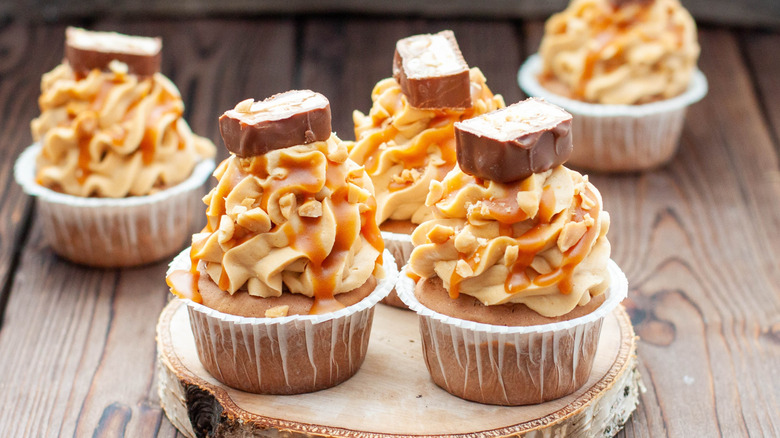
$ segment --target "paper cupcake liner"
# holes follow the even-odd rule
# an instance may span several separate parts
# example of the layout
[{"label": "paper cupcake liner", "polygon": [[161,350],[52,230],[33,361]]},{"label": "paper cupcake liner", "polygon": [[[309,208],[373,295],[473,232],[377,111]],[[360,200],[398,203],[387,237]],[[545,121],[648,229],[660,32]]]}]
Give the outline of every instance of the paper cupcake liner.
[{"label": "paper cupcake liner", "polygon": [[398,294],[407,306],[419,314],[423,353],[430,375],[436,384],[455,396],[482,403],[501,405],[524,405],[541,403],[571,394],[583,385],[590,375],[604,318],[626,297],[628,287],[626,277],[611,259],[607,267],[612,281],[605,302],[591,313],[571,320],[548,324],[522,327],[490,325],[447,316],[423,306],[414,295],[415,283],[401,271],[397,285]]},{"label": "paper cupcake liner", "polygon": [[[381,234],[384,241],[386,249],[392,254],[395,259],[397,268],[399,269],[408,263],[409,258],[414,247],[411,239],[411,235],[407,234],[382,231]],[[380,302],[385,304],[404,309],[409,309],[398,296],[394,287],[385,299]]]},{"label": "paper cupcake liner", "polygon": [[641,105],[618,105],[596,104],[578,101],[554,94],[539,83],[537,77],[542,67],[542,59],[537,53],[525,60],[518,73],[518,81],[524,92],[530,96],[543,97],[548,101],[565,109],[573,115],[572,130],[574,149],[568,161],[572,166],[599,171],[612,171],[617,172],[643,170],[659,166],[669,161],[676,153],[684,122],[687,107],[703,98],[708,92],[707,79],[698,68],[693,73],[689,86],[684,93],[673,98]]},{"label": "paper cupcake liner", "polygon": [[[366,355],[375,305],[389,293],[399,275],[393,257],[387,250],[383,254],[385,276],[370,295],[356,304],[334,312],[320,315],[293,315],[276,318],[252,318],[226,314],[186,299],[182,300],[187,306],[199,358],[205,369],[220,382],[243,391],[266,394],[293,394],[317,391],[334,386],[348,379],[358,371]],[[191,269],[189,247],[172,260],[168,272]]]},{"label": "paper cupcake liner", "polygon": [[80,197],[57,192],[40,185],[35,180],[36,159],[42,147],[36,143],[26,149],[19,157],[14,168],[15,179],[22,187],[25,193],[38,198],[38,218],[41,222],[45,239],[57,254],[74,262],[97,267],[122,267],[139,265],[156,261],[169,256],[186,245],[193,231],[194,219],[203,208],[201,199],[204,193],[203,184],[211,174],[215,165],[212,159],[204,160],[197,164],[189,178],[175,186],[147,196],[138,196],[123,198],[102,198]]}]

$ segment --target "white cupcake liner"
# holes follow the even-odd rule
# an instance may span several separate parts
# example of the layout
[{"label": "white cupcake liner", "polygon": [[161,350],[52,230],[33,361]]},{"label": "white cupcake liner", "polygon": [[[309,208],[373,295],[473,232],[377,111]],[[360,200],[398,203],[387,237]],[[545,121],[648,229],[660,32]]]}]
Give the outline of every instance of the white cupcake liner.
[{"label": "white cupcake liner", "polygon": [[[407,263],[414,248],[410,234],[388,232],[383,230],[381,234],[384,241],[386,249],[395,257],[396,265],[399,269]],[[385,304],[404,309],[408,309],[406,305],[401,301],[394,288],[387,297],[380,302]]]},{"label": "white cupcake liner", "polygon": [[41,221],[45,239],[57,254],[74,262],[97,267],[122,267],[139,265],[159,260],[176,252],[186,245],[192,233],[193,220],[202,209],[203,183],[208,179],[215,167],[214,159],[200,161],[186,180],[172,187],[150,195],[121,198],[99,198],[74,196],[54,191],[38,184],[36,180],[36,159],[42,147],[37,143],[27,148],[16,161],[14,168],[15,179],[22,187],[25,193],[38,198],[38,217]]},{"label": "white cupcake liner", "polygon": [[424,357],[431,376],[435,383],[452,394],[465,399],[483,403],[503,405],[522,405],[539,403],[562,397],[575,391],[586,382],[590,374],[603,320],[626,297],[628,286],[626,276],[611,259],[608,265],[611,281],[605,302],[591,313],[568,321],[534,326],[501,326],[474,322],[441,314],[422,305],[414,295],[415,282],[405,275],[406,268],[401,272],[396,288],[399,296],[408,307],[419,314]]},{"label": "white cupcake liner", "polygon": [[[391,291],[399,275],[392,256],[386,249],[383,254],[385,276],[370,295],[356,304],[334,312],[318,315],[293,315],[275,318],[244,317],[223,313],[187,299],[182,300],[187,306],[199,358],[204,367],[219,381],[229,386],[249,392],[268,394],[292,394],[316,391],[337,385],[356,373],[364,360],[370,335],[374,306]],[[167,275],[176,270],[188,270],[192,267],[188,247],[171,262]]]},{"label": "white cupcake liner", "polygon": [[683,94],[669,99],[640,105],[613,105],[588,103],[557,95],[542,86],[537,78],[542,68],[542,59],[537,53],[525,60],[518,73],[519,85],[527,95],[542,98],[565,109],[574,116],[572,123],[574,148],[568,162],[576,167],[601,171],[631,171],[648,169],[664,164],[672,158],[677,150],[687,107],[703,98],[708,92],[708,83],[703,73],[697,69],[693,72],[689,86]]}]

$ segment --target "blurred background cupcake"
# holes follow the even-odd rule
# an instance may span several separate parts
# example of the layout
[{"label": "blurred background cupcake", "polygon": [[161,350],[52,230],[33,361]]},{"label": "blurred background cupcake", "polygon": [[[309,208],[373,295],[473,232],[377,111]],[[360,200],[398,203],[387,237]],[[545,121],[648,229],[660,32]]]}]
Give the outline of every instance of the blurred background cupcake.
[{"label": "blurred background cupcake", "polygon": [[39,101],[41,114],[30,123],[35,144],[25,151],[16,163],[15,176],[26,192],[38,198],[39,213],[47,241],[58,255],[75,262],[100,267],[132,266],[152,262],[171,255],[186,245],[203,191],[202,186],[214,167],[215,147],[210,140],[193,134],[183,117],[184,105],[177,87],[159,72],[162,44],[160,39],[70,28],[66,30],[65,60],[42,77]]},{"label": "blurred background cupcake", "polygon": [[566,9],[548,19],[538,54],[531,56],[522,66],[518,75],[521,88],[529,95],[542,97],[564,108],[574,115],[574,151],[568,162],[575,167],[603,171],[632,171],[652,168],[668,162],[676,152],[687,107],[702,98],[707,93],[707,80],[696,67],[700,50],[694,20],[677,0],[573,0]]}]

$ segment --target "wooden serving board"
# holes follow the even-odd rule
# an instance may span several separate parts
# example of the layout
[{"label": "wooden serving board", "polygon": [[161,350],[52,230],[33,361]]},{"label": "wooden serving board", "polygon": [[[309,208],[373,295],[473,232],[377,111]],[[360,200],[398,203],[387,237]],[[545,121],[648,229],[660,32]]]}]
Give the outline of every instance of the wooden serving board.
[{"label": "wooden serving board", "polygon": [[383,305],[377,305],[368,352],[363,366],[354,377],[338,386],[314,393],[289,396],[269,396],[246,393],[221,384],[204,369],[198,359],[185,305],[176,299],[163,310],[157,326],[159,389],[162,405],[170,421],[187,437],[222,436],[272,436],[299,437],[322,436],[373,438],[405,436],[443,437],[574,436],[611,436],[617,433],[636,407],[641,386],[635,354],[636,340],[629,318],[621,305],[605,321],[591,377],[583,388],[568,397],[533,406],[513,407],[492,406],[466,401],[453,396],[436,386],[430,378],[422,357],[417,317],[415,313]]}]

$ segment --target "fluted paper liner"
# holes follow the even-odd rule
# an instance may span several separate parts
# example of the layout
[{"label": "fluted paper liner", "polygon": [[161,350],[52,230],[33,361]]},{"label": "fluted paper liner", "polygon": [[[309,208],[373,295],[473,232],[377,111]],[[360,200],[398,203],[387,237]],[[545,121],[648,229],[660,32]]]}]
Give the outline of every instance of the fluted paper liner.
[{"label": "fluted paper liner", "polygon": [[[383,231],[381,233],[386,249],[392,254],[395,259],[397,268],[399,269],[408,263],[411,253],[414,248],[410,234],[398,233]],[[385,299],[380,302],[385,304],[404,309],[409,309],[398,296],[394,287]]]},{"label": "fluted paper liner", "polygon": [[552,93],[540,84],[537,77],[542,67],[542,58],[536,53],[525,61],[518,73],[518,82],[526,94],[544,99],[565,109],[574,116],[572,128],[574,147],[568,163],[575,167],[600,171],[632,171],[653,168],[668,162],[676,153],[684,122],[687,107],[703,98],[708,92],[707,79],[698,68],[693,73],[689,86],[683,94],[670,99],[639,105],[614,105],[589,103],[571,99]]},{"label": "fluted paper liner", "polygon": [[612,281],[605,302],[591,313],[568,321],[534,326],[502,326],[473,322],[441,314],[422,305],[414,295],[415,282],[406,275],[406,267],[400,273],[396,288],[400,297],[408,307],[419,315],[423,355],[433,381],[443,389],[456,396],[481,403],[501,405],[521,405],[536,404],[562,397],[574,392],[586,382],[590,374],[604,318],[626,297],[628,287],[626,277],[617,265],[611,259],[607,267]]},{"label": "fluted paper liner", "polygon": [[[385,276],[370,295],[356,304],[334,312],[318,315],[293,315],[275,318],[252,318],[226,314],[186,299],[182,300],[187,306],[199,358],[205,369],[220,382],[243,391],[266,394],[295,394],[316,391],[334,386],[353,376],[360,368],[367,350],[375,305],[389,294],[399,274],[392,256],[386,249],[383,254]],[[168,274],[174,270],[190,270],[191,264],[188,247],[171,262]]]},{"label": "fluted paper liner", "polygon": [[41,146],[37,143],[27,148],[16,161],[14,169],[15,179],[22,187],[25,193],[38,198],[38,217],[41,222],[45,239],[57,254],[74,262],[97,267],[122,267],[139,265],[159,260],[172,255],[187,245],[192,233],[192,218],[200,217],[202,212],[203,183],[208,179],[215,165],[213,160],[207,159],[198,163],[189,178],[178,184],[150,195],[115,198],[80,197],[57,192],[36,183],[36,158],[40,153]]}]

